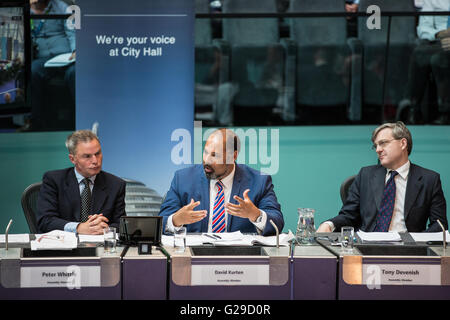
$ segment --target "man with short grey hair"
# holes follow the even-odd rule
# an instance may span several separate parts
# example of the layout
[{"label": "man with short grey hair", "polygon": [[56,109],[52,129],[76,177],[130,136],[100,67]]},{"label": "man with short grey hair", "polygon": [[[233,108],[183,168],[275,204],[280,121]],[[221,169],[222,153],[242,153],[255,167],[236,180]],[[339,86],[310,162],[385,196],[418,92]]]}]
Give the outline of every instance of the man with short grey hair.
[{"label": "man with short grey hair", "polygon": [[317,231],[322,232],[338,231],[344,226],[352,226],[357,229],[367,232],[384,232],[388,231],[407,232],[433,232],[442,231],[437,221],[438,219],[447,229],[446,201],[443,193],[439,174],[433,171],[421,167],[410,162],[409,158],[412,148],[412,139],[411,134],[402,121],[394,123],[383,124],[374,130],[372,136],[373,148],[378,156],[379,164],[362,168],[349,189],[348,195],[340,211],[339,215],[321,224]]},{"label": "man with short grey hair", "polygon": [[69,158],[74,166],[66,169],[51,171],[44,174],[37,204],[37,220],[39,232],[48,232],[54,230],[61,230],[83,234],[102,234],[104,228],[108,226],[119,227],[120,216],[125,215],[125,181],[109,173],[102,171],[102,152],[99,139],[94,133],[88,130],[78,130],[67,137],[66,143],[69,153]]}]

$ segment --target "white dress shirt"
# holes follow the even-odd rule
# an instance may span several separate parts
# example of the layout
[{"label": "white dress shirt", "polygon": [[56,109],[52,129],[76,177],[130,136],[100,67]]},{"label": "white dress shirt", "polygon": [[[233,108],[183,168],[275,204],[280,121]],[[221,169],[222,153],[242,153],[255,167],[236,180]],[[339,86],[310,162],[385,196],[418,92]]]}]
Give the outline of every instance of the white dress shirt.
[{"label": "white dress shirt", "polygon": [[[209,234],[212,230],[212,214],[214,205],[214,201],[218,191],[216,184],[218,180],[214,179],[210,179],[210,199],[208,229]],[[225,204],[230,202],[231,192],[232,190],[235,171],[235,167],[234,165],[232,172],[227,176],[221,180],[221,181],[224,186],[224,194]],[[260,233],[264,230],[267,220],[267,214],[262,210],[260,210],[261,214],[255,222],[251,221],[257,229],[258,233]],[[166,231],[172,233],[178,228],[173,225],[173,214],[167,218]],[[225,220],[228,224],[228,214],[226,209],[225,211]],[[242,198],[243,198],[243,195],[237,195]],[[198,201],[195,198],[194,201]]]}]

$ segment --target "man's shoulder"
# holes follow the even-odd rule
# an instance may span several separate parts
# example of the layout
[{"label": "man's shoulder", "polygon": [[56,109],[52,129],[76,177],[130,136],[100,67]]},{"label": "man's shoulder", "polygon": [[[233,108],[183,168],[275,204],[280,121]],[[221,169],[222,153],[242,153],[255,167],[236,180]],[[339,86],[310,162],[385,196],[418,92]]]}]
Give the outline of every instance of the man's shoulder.
[{"label": "man's shoulder", "polygon": [[197,174],[203,172],[203,165],[199,164],[195,164],[197,165],[192,165],[185,168],[179,169],[175,171],[175,175],[182,176],[189,176]]},{"label": "man's shoulder", "polygon": [[270,175],[266,174],[259,170],[252,168],[247,165],[243,164],[236,164],[236,171],[235,175],[237,174],[242,176],[244,177],[250,181],[262,181],[267,179],[271,177]]},{"label": "man's shoulder", "polygon": [[51,13],[58,14],[64,14],[66,13],[66,9],[69,7],[68,4],[61,0],[51,0],[52,4]]},{"label": "man's shoulder", "polygon": [[372,173],[379,170],[387,170],[384,167],[379,164],[374,165],[366,166],[365,166],[360,169],[360,174],[365,174]]},{"label": "man's shoulder", "polygon": [[439,173],[433,170],[425,168],[421,166],[411,163],[410,170],[410,171],[413,170],[422,175],[427,176],[439,176]]},{"label": "man's shoulder", "polygon": [[103,176],[107,182],[112,183],[118,183],[120,184],[125,183],[127,182],[123,179],[115,175],[108,172],[102,170],[102,171],[98,174]]},{"label": "man's shoulder", "polygon": [[63,178],[69,174],[71,172],[73,172],[74,168],[72,167],[67,168],[54,170],[51,170],[44,173],[44,177],[59,178]]}]

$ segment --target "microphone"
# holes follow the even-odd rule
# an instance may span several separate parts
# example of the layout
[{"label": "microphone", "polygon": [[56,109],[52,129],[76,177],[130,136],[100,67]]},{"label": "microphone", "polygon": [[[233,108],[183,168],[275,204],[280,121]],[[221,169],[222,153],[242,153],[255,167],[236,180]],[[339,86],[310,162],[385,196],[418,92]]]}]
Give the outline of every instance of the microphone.
[{"label": "microphone", "polygon": [[274,228],[276,232],[276,238],[277,248],[279,248],[279,232],[278,228],[275,223],[274,223],[272,219],[270,219],[270,222],[271,224]]},{"label": "microphone", "polygon": [[5,248],[7,252],[8,249],[8,238],[9,230],[13,221],[11,218],[10,220],[5,231]]},{"label": "microphone", "polygon": [[437,221],[443,231],[443,248],[445,251],[446,247],[446,231],[443,225],[438,218]]}]

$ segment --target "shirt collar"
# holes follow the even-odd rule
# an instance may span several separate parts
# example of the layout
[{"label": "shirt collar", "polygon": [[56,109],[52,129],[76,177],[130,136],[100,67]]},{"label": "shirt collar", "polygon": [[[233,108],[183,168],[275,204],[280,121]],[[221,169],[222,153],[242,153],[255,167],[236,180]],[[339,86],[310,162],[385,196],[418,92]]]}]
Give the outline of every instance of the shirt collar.
[{"label": "shirt collar", "polygon": [[[74,169],[75,175],[77,179],[79,185],[81,182],[81,181],[85,179],[85,177],[80,174],[76,169],[75,167]],[[88,178],[91,182],[93,184],[94,184],[96,177],[96,175],[92,176]]]},{"label": "shirt collar", "polygon": [[[235,169],[236,165],[234,165],[231,173],[221,180],[220,180],[226,189],[232,188],[235,171]],[[211,179],[211,185],[214,186],[216,185],[217,179]]]},{"label": "shirt collar", "polygon": [[[404,179],[406,179],[408,175],[410,167],[410,162],[409,159],[406,163],[394,171],[397,171],[399,176],[400,176]],[[389,173],[394,170],[387,170],[387,174],[389,174]]]}]

